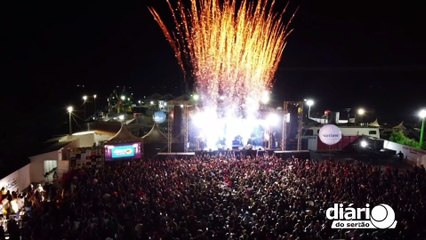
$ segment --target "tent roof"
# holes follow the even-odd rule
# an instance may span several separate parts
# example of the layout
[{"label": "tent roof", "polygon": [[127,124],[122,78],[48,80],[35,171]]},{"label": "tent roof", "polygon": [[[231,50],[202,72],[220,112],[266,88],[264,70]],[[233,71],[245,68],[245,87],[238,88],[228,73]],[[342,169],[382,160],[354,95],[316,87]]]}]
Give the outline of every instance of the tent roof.
[{"label": "tent roof", "polygon": [[126,143],[137,142],[141,142],[141,140],[140,138],[133,135],[128,129],[127,125],[122,125],[120,129],[117,133],[116,135],[115,135],[106,142],[106,144],[117,144]]},{"label": "tent roof", "polygon": [[158,124],[154,124],[151,129],[147,134],[142,137],[144,143],[168,143],[167,136],[159,129]]},{"label": "tent roof", "polygon": [[374,122],[368,124],[368,126],[373,127],[380,127],[380,123],[379,125],[378,120],[377,118]]},{"label": "tent roof", "polygon": [[401,129],[405,130],[406,128],[404,125],[404,121],[402,121],[397,125],[392,128],[395,129]]}]

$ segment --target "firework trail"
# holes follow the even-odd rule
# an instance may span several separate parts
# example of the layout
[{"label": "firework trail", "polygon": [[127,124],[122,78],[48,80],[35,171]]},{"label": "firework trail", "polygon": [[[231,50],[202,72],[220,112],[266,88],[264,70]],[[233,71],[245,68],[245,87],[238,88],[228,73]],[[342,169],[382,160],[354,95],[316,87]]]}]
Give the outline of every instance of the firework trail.
[{"label": "firework trail", "polygon": [[[235,0],[189,0],[189,6],[185,6],[183,0],[177,0],[175,5],[166,0],[173,19],[174,29],[168,28],[156,10],[152,8],[149,9],[173,50],[184,75],[189,72],[195,80],[195,87],[201,98],[205,113],[205,117],[211,120],[229,119],[228,123],[215,127],[229,129],[229,123],[242,118],[255,118],[263,93],[271,89],[274,77],[283,53],[287,39],[291,31],[288,27],[294,15],[290,17],[287,24],[283,23],[282,18],[286,11],[288,5],[279,13],[274,13],[275,1],[265,0],[252,1],[246,0],[239,1]],[[236,122],[232,128],[245,125]],[[254,124],[249,124],[245,127],[252,128]],[[215,126],[204,126],[210,128]]]},{"label": "firework trail", "polygon": [[[160,16],[153,8],[149,9],[155,20],[159,25],[175,53],[178,62],[184,73],[190,71],[195,80],[196,88],[202,97],[204,104],[216,106],[221,102],[228,107],[243,106],[248,104],[252,105],[258,103],[264,91],[271,88],[274,75],[278,67],[290,31],[281,19],[285,9],[279,14],[271,13],[275,6],[275,1],[259,0],[255,3],[244,0],[239,4],[234,0],[191,0],[189,8],[185,6],[182,0],[178,0],[176,5],[172,5],[169,0],[166,0],[172,15],[175,27],[173,32],[168,28]],[[185,67],[185,63],[189,63],[189,67]]]}]

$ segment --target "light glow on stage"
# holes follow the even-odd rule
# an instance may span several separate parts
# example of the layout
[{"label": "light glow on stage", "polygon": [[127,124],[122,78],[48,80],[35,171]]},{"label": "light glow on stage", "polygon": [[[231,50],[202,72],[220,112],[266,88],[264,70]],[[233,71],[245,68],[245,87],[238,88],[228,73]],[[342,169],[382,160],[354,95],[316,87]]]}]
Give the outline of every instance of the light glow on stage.
[{"label": "light glow on stage", "polygon": [[235,146],[234,140],[237,138],[240,144],[245,145],[251,138],[254,133],[253,131],[262,124],[262,120],[258,119],[258,117],[253,115],[243,118],[239,116],[232,116],[230,112],[223,117],[219,118],[214,109],[205,108],[201,111],[195,112],[192,117],[193,124],[199,134],[199,139],[205,143],[203,149],[206,150],[215,150],[219,148],[230,149]]}]

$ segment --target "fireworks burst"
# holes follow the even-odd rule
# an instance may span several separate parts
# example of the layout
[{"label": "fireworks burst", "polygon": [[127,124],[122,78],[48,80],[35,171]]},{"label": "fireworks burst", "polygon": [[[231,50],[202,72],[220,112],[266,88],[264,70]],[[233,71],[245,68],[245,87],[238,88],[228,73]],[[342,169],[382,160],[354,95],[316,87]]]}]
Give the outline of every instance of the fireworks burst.
[{"label": "fireworks burst", "polygon": [[243,0],[239,3],[235,0],[190,0],[190,4],[187,8],[182,0],[177,0],[176,5],[172,5],[169,0],[166,0],[175,25],[172,32],[166,25],[156,10],[149,8],[152,15],[161,28],[166,38],[173,50],[180,66],[185,74],[188,70],[194,78],[196,90],[200,95],[204,106],[219,113],[219,117],[247,117],[257,110],[263,94],[271,89],[274,76],[277,69],[285,47],[287,38],[291,31],[288,29],[292,16],[287,24],[283,24],[282,17],[287,7],[280,13],[272,13],[275,6],[275,1],[265,0],[254,1]]}]

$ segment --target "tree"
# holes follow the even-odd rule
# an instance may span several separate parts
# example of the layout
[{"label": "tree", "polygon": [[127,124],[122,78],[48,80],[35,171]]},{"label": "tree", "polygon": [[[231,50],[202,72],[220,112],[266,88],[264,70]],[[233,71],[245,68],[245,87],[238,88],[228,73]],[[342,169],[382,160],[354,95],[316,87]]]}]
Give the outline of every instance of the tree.
[{"label": "tree", "polygon": [[406,136],[402,130],[394,130],[391,135],[389,140],[400,144],[416,148],[418,147],[418,143],[417,141]]}]

